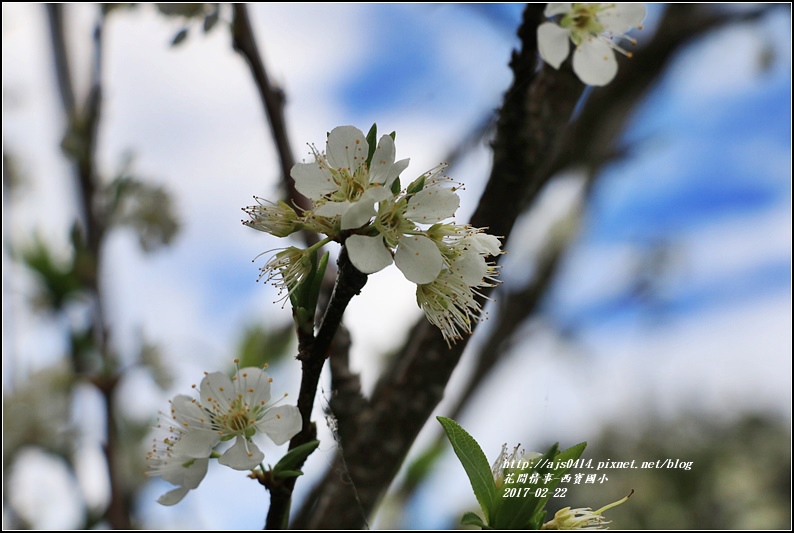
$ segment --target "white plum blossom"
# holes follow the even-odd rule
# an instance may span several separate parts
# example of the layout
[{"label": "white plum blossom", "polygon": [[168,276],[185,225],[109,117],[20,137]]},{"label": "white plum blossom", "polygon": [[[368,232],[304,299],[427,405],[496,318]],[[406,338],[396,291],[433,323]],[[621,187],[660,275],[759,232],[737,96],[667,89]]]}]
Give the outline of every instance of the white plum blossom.
[{"label": "white plum blossom", "polygon": [[353,126],[339,126],[329,133],[324,153],[312,147],[314,161],[295,164],[291,171],[297,190],[312,201],[312,208],[298,212],[284,202],[274,204],[257,199],[259,205],[245,208],[251,219],[243,224],[282,237],[302,229],[324,234],[325,238],[305,249],[289,247],[277,252],[261,269],[262,275],[290,296],[312,276],[314,253],[332,240],[345,246],[351,264],[363,274],[375,273],[394,263],[408,280],[417,284],[417,303],[424,311],[429,321],[438,327],[449,344],[466,332],[470,333],[481,312],[482,288],[495,286],[498,270],[494,263],[486,258],[502,254],[500,240],[480,229],[444,222],[454,216],[460,204],[457,184],[443,174],[448,165],[442,163],[401,189],[399,178],[408,165],[409,159],[395,160],[394,134],[381,136],[376,148],[371,147],[362,132]]},{"label": "white plum blossom", "polygon": [[646,14],[645,3],[549,3],[543,13],[548,17],[561,16],[559,23],[545,22],[538,27],[537,33],[539,53],[545,62],[557,70],[569,54],[571,41],[575,47],[573,58],[573,69],[582,82],[589,85],[600,86],[606,85],[615,77],[618,67],[614,50],[631,58],[631,53],[618,46],[615,40],[625,39],[632,43],[637,42],[625,35],[632,28],[641,28]]},{"label": "white plum blossom", "polygon": [[301,229],[302,225],[297,214],[294,209],[284,202],[280,201],[276,204],[255,196],[258,205],[243,208],[244,212],[250,216],[250,221],[243,221],[244,225],[260,231],[266,232],[278,237],[285,237]]},{"label": "white plum blossom", "polygon": [[[297,407],[288,405],[276,406],[269,404],[271,378],[262,369],[250,367],[238,370],[233,378],[219,372],[206,374],[199,387],[200,400],[187,395],[177,395],[171,402],[171,422],[168,427],[169,435],[155,444],[147,456],[149,466],[148,475],[157,475],[179,487],[162,496],[158,502],[164,505],[173,505],[181,500],[189,490],[196,488],[205,476],[210,458],[219,456],[219,463],[237,470],[252,470],[263,461],[264,455],[252,439],[264,433],[278,445],[283,444],[300,431],[303,421]],[[214,449],[218,444],[233,440],[233,445],[220,454]]]},{"label": "white plum blossom", "polygon": [[543,524],[540,529],[547,530],[603,530],[608,529],[607,524],[612,523],[603,516],[604,512],[625,503],[634,492],[633,489],[629,495],[617,501],[607,505],[595,511],[590,508],[576,508],[566,507],[556,512],[553,519]]},{"label": "white plum blossom", "polygon": [[297,407],[288,405],[269,406],[271,377],[260,368],[250,367],[238,370],[232,379],[222,372],[209,373],[203,379],[199,387],[200,401],[185,395],[178,395],[172,402],[173,417],[185,430],[185,435],[173,446],[175,453],[194,458],[207,458],[220,442],[234,439],[235,443],[221,455],[219,462],[236,470],[251,470],[262,462],[264,455],[252,440],[253,435],[267,434],[277,445],[285,443],[302,429],[302,419]]},{"label": "white plum blossom", "polygon": [[482,229],[452,224],[436,224],[428,230],[429,237],[433,239],[441,251],[445,266],[436,279],[426,284],[418,284],[416,295],[418,306],[424,311],[428,321],[440,329],[445,340],[450,344],[461,338],[462,333],[471,333],[475,322],[480,319],[482,309],[478,298],[484,295],[477,289],[496,286],[497,266],[485,257],[503,254],[497,237],[483,233]]},{"label": "white plum blossom", "polygon": [[370,167],[368,163],[369,145],[363,133],[353,126],[340,126],[333,129],[328,136],[325,154],[312,147],[315,162],[296,164],[291,171],[297,191],[313,201],[315,215],[328,218],[339,217],[341,230],[357,228],[367,223],[374,214],[374,205],[392,195],[390,188],[399,175],[409,165],[409,160],[405,159],[395,162],[395,147],[393,138],[388,135],[382,136],[373,154]]},{"label": "white plum blossom", "polygon": [[417,224],[435,224],[453,216],[460,202],[454,188],[444,186],[452,181],[440,175],[446,166],[442,164],[419,178],[415,183],[419,190],[414,192],[410,185],[406,193],[380,202],[378,212],[371,226],[378,232],[373,235],[352,235],[345,242],[352,264],[362,272],[368,274],[376,272],[390,265],[393,261],[409,281],[419,284],[429,283],[437,278],[444,264],[442,255],[434,241],[426,236]]}]

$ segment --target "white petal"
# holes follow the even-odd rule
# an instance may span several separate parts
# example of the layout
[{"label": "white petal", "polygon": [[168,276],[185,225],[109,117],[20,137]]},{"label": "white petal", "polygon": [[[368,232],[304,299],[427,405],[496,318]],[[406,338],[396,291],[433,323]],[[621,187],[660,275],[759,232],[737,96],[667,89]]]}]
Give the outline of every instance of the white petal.
[{"label": "white petal", "polygon": [[424,188],[410,198],[405,214],[406,218],[414,222],[421,223],[436,223],[453,216],[460,204],[460,200],[458,196],[452,189],[440,186]]},{"label": "white petal", "polygon": [[561,64],[568,56],[570,49],[569,31],[553,23],[547,22],[540,25],[537,31],[538,49],[541,56],[544,61],[557,70]]},{"label": "white petal", "polygon": [[[162,474],[163,479],[170,483],[192,489],[197,488],[207,473],[209,458],[195,459],[191,461],[187,459],[183,462],[191,464],[186,467],[180,465],[170,469]],[[172,456],[172,460],[182,461],[178,457]]]},{"label": "white petal", "polygon": [[617,34],[622,34],[633,28],[640,26],[646,15],[646,8],[644,3],[618,3],[612,8],[606,9],[598,15],[598,20],[602,25],[604,30]]},{"label": "white petal", "polygon": [[180,487],[170,491],[163,495],[158,498],[157,502],[165,506],[171,506],[176,504],[180,502],[186,495],[190,489],[185,487]]},{"label": "white petal", "polygon": [[402,160],[398,161],[391,166],[384,182],[384,187],[390,188],[392,184],[396,179],[402,172],[409,165],[410,159],[407,158]]},{"label": "white petal", "polygon": [[332,168],[339,170],[343,169],[348,171],[352,175],[358,168],[366,163],[368,152],[368,144],[364,135],[361,131],[352,126],[340,126],[332,130],[329,135],[327,143],[327,159]]},{"label": "white petal", "polygon": [[372,158],[370,169],[370,183],[384,183],[389,173],[390,168],[394,163],[396,151],[393,139],[388,135],[384,135],[380,140]]},{"label": "white petal", "polygon": [[589,85],[598,86],[603,86],[610,82],[616,75],[618,66],[613,51],[607,44],[596,38],[592,37],[587,39],[575,50],[573,60],[573,69],[582,82]]},{"label": "white petal", "polygon": [[443,265],[443,259],[435,243],[427,237],[419,235],[411,235],[400,238],[394,261],[397,266],[408,280],[417,284],[425,284],[434,281],[438,276]]},{"label": "white petal", "polygon": [[238,436],[234,445],[225,452],[219,459],[219,463],[237,470],[251,470],[260,464],[264,460],[264,455],[254,443],[245,439],[246,437]]},{"label": "white petal", "polygon": [[343,215],[353,204],[348,201],[336,202],[330,201],[322,204],[314,209],[314,213],[319,216],[330,218]]},{"label": "white petal", "polygon": [[392,263],[392,257],[390,251],[386,248],[382,235],[375,236],[351,235],[345,242],[345,246],[352,264],[361,272],[367,274],[373,273],[379,271],[388,266]]},{"label": "white petal", "polygon": [[452,272],[461,277],[466,284],[470,286],[477,286],[481,283],[487,272],[487,264],[485,259],[479,254],[473,251],[469,251],[456,258],[451,265]]},{"label": "white petal", "polygon": [[[171,402],[176,422],[184,429],[191,428],[209,427],[208,423],[204,423],[200,420],[206,416],[206,413],[198,406],[194,398],[184,395],[177,395]],[[189,424],[186,427],[185,423]]]},{"label": "white petal", "polygon": [[466,246],[480,254],[494,256],[501,254],[501,244],[499,240],[496,236],[484,233],[477,233],[464,238],[465,244]]},{"label": "white petal", "polygon": [[288,441],[302,429],[302,419],[299,409],[295,406],[284,405],[286,406],[278,406],[268,410],[264,417],[256,424],[257,430],[265,433],[272,439],[275,444],[280,445]]},{"label": "white petal", "polygon": [[270,389],[271,387],[269,375],[260,368],[252,367],[246,367],[237,371],[237,382],[238,389],[250,406],[264,406],[270,399]]},{"label": "white petal", "polygon": [[572,10],[572,3],[548,3],[544,11],[544,16],[549,17],[560,14],[566,14]]},{"label": "white petal", "polygon": [[221,436],[216,431],[210,430],[190,430],[173,446],[173,454],[179,456],[183,456],[187,458],[196,458],[203,459],[209,457],[213,448],[220,440]]},{"label": "white petal", "polygon": [[216,405],[220,411],[225,412],[229,410],[235,398],[235,387],[231,380],[226,374],[219,372],[215,372],[207,375],[203,378],[200,384],[200,394],[202,406],[207,409],[212,409],[212,405]]},{"label": "white petal", "polygon": [[338,190],[338,186],[335,182],[330,170],[322,166],[316,162],[310,163],[298,163],[293,166],[290,173],[295,182],[295,186],[298,191],[305,196],[315,201],[321,199],[324,195],[332,193]]},{"label": "white petal", "polygon": [[374,204],[393,195],[387,188],[380,186],[375,186],[366,190],[362,196],[355,202],[350,207],[342,216],[341,225],[341,230],[351,229],[360,227],[369,222],[375,214]]}]

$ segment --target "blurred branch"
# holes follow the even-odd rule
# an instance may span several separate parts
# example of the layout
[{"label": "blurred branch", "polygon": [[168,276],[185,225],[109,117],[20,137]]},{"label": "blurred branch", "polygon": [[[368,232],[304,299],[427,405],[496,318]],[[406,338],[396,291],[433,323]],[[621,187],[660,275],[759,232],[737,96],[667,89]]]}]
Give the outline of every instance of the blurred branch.
[{"label": "blurred branch", "polygon": [[287,189],[288,197],[294,204],[303,209],[312,208],[309,200],[295,189],[294,180],[290,177],[290,172],[295,162],[286,128],[286,123],[284,113],[285,95],[282,89],[271,83],[254,36],[246,4],[236,2],[233,6],[233,21],[232,26],[233,48],[244,57],[250,68],[262,102],[276,147],[280,162],[281,178],[282,182]]},{"label": "blurred branch", "polygon": [[[110,485],[111,497],[105,516],[113,529],[130,529],[129,498],[117,464],[120,443],[113,399],[118,379],[115,357],[111,352],[99,278],[102,241],[105,231],[105,222],[97,211],[97,190],[100,185],[95,168],[95,156],[101,104],[102,33],[105,15],[101,13],[94,28],[93,41],[93,58],[90,89],[84,105],[78,109],[74,92],[63,23],[63,6],[58,4],[46,4],[47,9],[54,62],[62,104],[68,121],[68,128],[62,146],[75,163],[75,177],[80,199],[80,210],[83,220],[84,240],[73,234],[76,255],[84,247],[90,267],[83,279],[91,295],[94,308],[92,327],[97,348],[103,363],[103,370],[88,377],[100,391],[105,405],[107,434],[104,449]],[[76,359],[74,370],[78,375],[87,371]]]}]

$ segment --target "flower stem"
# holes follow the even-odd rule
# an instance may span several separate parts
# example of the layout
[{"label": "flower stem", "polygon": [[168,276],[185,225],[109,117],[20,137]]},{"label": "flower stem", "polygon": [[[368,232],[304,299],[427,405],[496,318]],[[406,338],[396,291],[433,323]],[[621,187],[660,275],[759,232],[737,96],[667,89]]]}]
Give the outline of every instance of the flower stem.
[{"label": "flower stem", "polygon": [[[316,438],[316,426],[310,419],[319,380],[325,361],[328,357],[331,343],[341,323],[344,312],[351,299],[360,292],[366,283],[368,277],[356,269],[349,260],[346,248],[343,247],[338,260],[338,272],[335,286],[318,331],[316,335],[298,329],[298,358],[302,364],[302,377],[297,405],[302,417],[303,422],[301,431],[291,439],[289,449],[291,450]],[[265,525],[265,529],[284,529],[288,527],[292,491],[297,478],[289,478],[271,486],[271,503]],[[295,469],[301,468],[303,464],[298,464]],[[314,246],[322,246],[323,241]]]}]

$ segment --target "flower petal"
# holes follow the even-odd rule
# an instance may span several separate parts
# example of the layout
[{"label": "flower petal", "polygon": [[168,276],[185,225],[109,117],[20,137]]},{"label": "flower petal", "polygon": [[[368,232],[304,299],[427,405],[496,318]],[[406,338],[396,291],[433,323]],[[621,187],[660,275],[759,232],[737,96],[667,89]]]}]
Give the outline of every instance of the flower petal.
[{"label": "flower petal", "polygon": [[374,152],[370,167],[370,183],[384,183],[389,173],[391,167],[394,163],[396,151],[394,141],[390,135],[384,135],[381,138],[375,151]]},{"label": "flower petal", "polygon": [[295,406],[284,405],[286,406],[278,406],[268,410],[260,421],[256,423],[257,430],[265,433],[272,439],[275,444],[280,445],[288,441],[302,429],[302,419],[299,409]]},{"label": "flower petal", "polygon": [[598,20],[602,25],[604,30],[616,34],[623,34],[632,28],[639,27],[645,18],[646,14],[646,8],[644,3],[616,3],[614,7],[603,10],[598,16]]},{"label": "flower petal", "polygon": [[463,239],[465,246],[475,251],[480,254],[485,255],[496,256],[501,254],[501,243],[496,236],[484,233],[476,233],[466,237]]},{"label": "flower petal", "polygon": [[547,17],[551,17],[555,15],[562,14],[566,14],[572,10],[572,3],[548,3],[544,11],[544,15]]},{"label": "flower petal", "polygon": [[443,265],[443,259],[435,243],[427,237],[419,235],[401,236],[394,259],[395,263],[409,281],[418,284],[425,284],[434,281],[438,276]]},{"label": "flower petal", "polygon": [[487,264],[485,258],[479,254],[473,251],[467,251],[453,261],[450,267],[452,272],[461,277],[466,284],[471,287],[479,286],[483,279],[487,273]]},{"label": "flower petal", "polygon": [[569,31],[553,23],[545,22],[539,26],[537,30],[538,50],[543,60],[555,69],[558,69],[563,61],[568,57],[570,49]]},{"label": "flower petal", "polygon": [[186,395],[177,395],[171,402],[174,418],[183,430],[190,428],[199,428],[203,427],[210,428],[209,424],[203,420],[206,414],[197,404],[194,398]]},{"label": "flower petal", "polygon": [[158,498],[157,502],[165,506],[172,506],[180,502],[186,495],[191,489],[186,487],[179,487],[164,494]]},{"label": "flower petal", "polygon": [[[197,488],[207,473],[209,459],[205,458],[189,460],[185,457],[185,463],[189,466],[179,465],[168,469],[168,471],[163,473],[162,478],[170,483],[191,489]],[[181,461],[182,460],[174,455],[173,460]]]},{"label": "flower petal", "polygon": [[221,437],[217,431],[200,429],[191,429],[174,445],[173,450],[174,455],[200,459],[208,458],[211,455],[213,447],[220,441]]},{"label": "flower petal", "polygon": [[263,406],[270,400],[270,396],[271,380],[269,375],[260,368],[252,367],[246,367],[237,371],[236,375],[237,377],[236,384],[239,390],[250,407]]},{"label": "flower petal", "polygon": [[582,82],[589,85],[598,86],[602,86],[608,83],[615,77],[618,67],[613,51],[606,43],[595,37],[589,37],[578,46],[574,52],[573,61],[573,69]]},{"label": "flower petal", "polygon": [[234,445],[225,452],[219,459],[219,463],[237,470],[251,470],[260,464],[264,458],[264,453],[252,442],[247,440],[242,436],[238,436]]},{"label": "flower petal", "polygon": [[410,160],[411,159],[407,158],[396,162],[391,166],[384,182],[383,183],[388,190],[392,184],[402,172],[409,164]]},{"label": "flower petal", "polygon": [[290,172],[291,177],[294,179],[296,189],[305,196],[315,201],[321,199],[325,195],[335,192],[340,187],[335,183],[331,171],[317,162],[310,163],[298,163],[293,166]]},{"label": "flower petal", "polygon": [[342,230],[357,228],[367,224],[375,214],[374,204],[393,195],[386,187],[379,186],[375,186],[366,190],[362,196],[342,215],[341,226]]},{"label": "flower petal", "polygon": [[352,235],[345,242],[345,246],[352,264],[361,272],[365,274],[373,273],[379,271],[388,266],[392,263],[392,257],[390,252],[386,247],[382,236],[378,235],[374,236]]},{"label": "flower petal", "polygon": [[235,387],[231,380],[226,374],[219,372],[215,372],[206,375],[202,380],[200,384],[200,396],[202,405],[204,408],[212,410],[215,405],[220,412],[228,412],[235,399]]},{"label": "flower petal", "polygon": [[348,201],[328,201],[315,208],[314,211],[315,215],[330,218],[343,215],[353,204]]},{"label": "flower petal", "polygon": [[345,170],[352,175],[358,168],[366,163],[368,152],[368,144],[364,135],[361,131],[352,126],[340,126],[333,129],[330,133],[327,142],[327,159],[332,168],[338,170]]},{"label": "flower petal", "polygon": [[405,214],[406,218],[414,222],[421,223],[436,223],[453,216],[458,208],[460,203],[458,195],[450,188],[438,186],[424,188],[410,198]]}]

